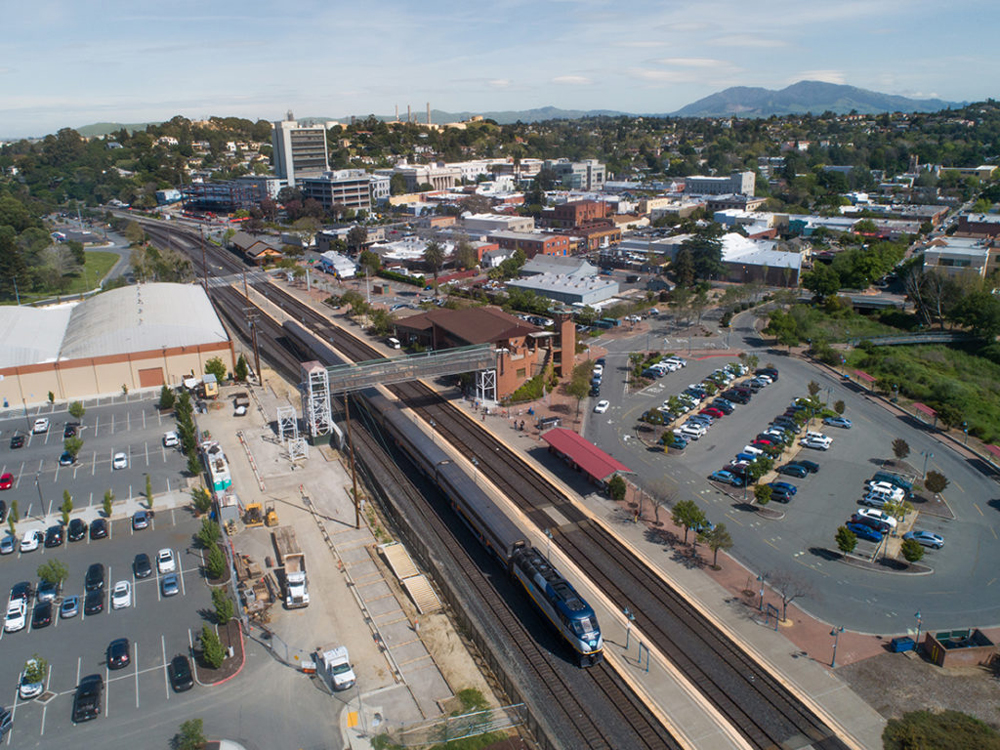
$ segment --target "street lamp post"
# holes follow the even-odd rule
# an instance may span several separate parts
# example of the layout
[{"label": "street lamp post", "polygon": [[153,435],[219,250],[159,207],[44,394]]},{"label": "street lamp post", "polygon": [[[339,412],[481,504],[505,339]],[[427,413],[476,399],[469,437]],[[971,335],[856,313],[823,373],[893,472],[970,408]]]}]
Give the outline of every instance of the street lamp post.
[{"label": "street lamp post", "polygon": [[965,436],[964,443],[966,446],[968,442],[968,427],[967,422],[963,421],[962,426],[963,431]]},{"label": "street lamp post", "polygon": [[547,539],[546,558],[547,562],[550,562],[550,552],[551,544],[553,537],[552,533],[550,528],[545,528],[544,532]]},{"label": "street lamp post", "polygon": [[635,616],[627,606],[623,609],[623,613],[626,619],[626,642],[625,646],[626,652],[629,648],[630,640],[630,632],[632,624],[635,620]]},{"label": "street lamp post", "polygon": [[757,580],[759,584],[759,611],[763,611],[764,587],[764,583],[766,579],[763,573],[757,576]]},{"label": "street lamp post", "polygon": [[923,470],[922,475],[925,480],[927,473],[927,468],[929,459],[934,457],[933,453],[929,451],[922,451],[921,453],[925,458]]},{"label": "street lamp post", "polygon": [[922,619],[922,615],[919,611],[914,614],[917,622],[916,636],[915,643],[915,649],[919,650],[920,637],[921,631]]},{"label": "street lamp post", "polygon": [[478,486],[478,467],[479,463],[474,456],[471,460],[474,467],[474,476],[475,482]]},{"label": "street lamp post", "polygon": [[834,639],[833,650],[833,654],[831,662],[831,668],[836,668],[836,658],[837,648],[839,640],[839,636],[844,630],[844,626],[836,627],[836,626],[831,630],[830,634]]},{"label": "street lamp post", "polygon": [[45,509],[44,500],[41,489],[40,484],[40,471],[37,471],[35,479],[35,484],[38,494],[41,506],[41,513],[43,517],[45,514]]}]

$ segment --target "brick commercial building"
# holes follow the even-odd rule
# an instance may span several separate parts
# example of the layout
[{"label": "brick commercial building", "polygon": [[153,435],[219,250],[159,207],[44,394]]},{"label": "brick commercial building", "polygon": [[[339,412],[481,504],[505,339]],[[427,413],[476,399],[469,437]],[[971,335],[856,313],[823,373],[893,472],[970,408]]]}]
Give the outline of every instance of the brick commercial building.
[{"label": "brick commercial building", "polygon": [[608,218],[609,213],[608,204],[603,201],[584,200],[569,202],[555,206],[550,220],[553,226],[564,227],[577,227],[586,225],[596,221]]},{"label": "brick commercial building", "polygon": [[568,255],[570,251],[570,238],[564,235],[552,234],[509,232],[492,232],[487,238],[496,242],[501,249],[522,250],[528,259],[540,254],[549,255]]},{"label": "brick commercial building", "polygon": [[414,342],[436,350],[484,343],[493,345],[496,350],[497,396],[502,399],[511,395],[522,385],[551,364],[558,378],[568,378],[572,371],[575,353],[575,327],[569,314],[555,314],[555,331],[547,331],[493,307],[475,307],[460,310],[438,309],[395,322],[396,337],[406,344]]}]

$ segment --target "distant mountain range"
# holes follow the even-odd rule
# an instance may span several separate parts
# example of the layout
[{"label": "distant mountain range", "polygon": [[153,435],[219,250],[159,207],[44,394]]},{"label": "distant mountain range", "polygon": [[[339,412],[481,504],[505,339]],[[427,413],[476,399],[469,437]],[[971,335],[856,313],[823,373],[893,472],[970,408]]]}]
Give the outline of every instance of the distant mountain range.
[{"label": "distant mountain range", "polygon": [[855,109],[859,114],[875,114],[887,112],[931,112],[964,105],[937,99],[915,99],[876,92],[851,86],[814,81],[801,81],[778,91],[757,87],[732,87],[699,100],[672,113],[675,117],[764,117],[812,113],[817,115],[827,111],[845,115]]},{"label": "distant mountain range", "polygon": [[[876,114],[886,112],[930,112],[963,106],[965,102],[949,102],[939,99],[915,99],[876,92],[851,86],[814,81],[801,81],[780,90],[771,90],[759,87],[732,87],[708,96],[671,113],[642,115],[654,117],[764,117],[812,113],[817,115],[829,111],[839,115],[855,111],[861,114]],[[501,124],[605,116],[638,116],[633,113],[610,110],[568,110],[551,106],[517,111],[450,112],[432,109],[431,121],[438,124],[466,120],[477,115]],[[125,128],[130,131],[143,130],[148,123],[97,123],[76,129],[80,134],[87,137],[107,134]],[[306,123],[334,121],[349,123],[350,117],[299,117],[298,121]],[[411,113],[415,122],[426,122],[426,110],[416,109]],[[393,115],[376,115],[377,119],[391,121],[395,119]],[[362,120],[368,114],[355,116]]]}]

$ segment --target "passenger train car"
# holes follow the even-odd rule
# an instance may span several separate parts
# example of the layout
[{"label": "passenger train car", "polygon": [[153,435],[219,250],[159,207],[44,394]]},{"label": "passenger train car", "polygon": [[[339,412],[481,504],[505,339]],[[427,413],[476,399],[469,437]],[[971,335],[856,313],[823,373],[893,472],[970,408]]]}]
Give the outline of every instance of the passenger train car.
[{"label": "passenger train car", "polygon": [[[590,666],[603,660],[603,640],[594,611],[565,578],[528,541],[523,533],[496,504],[468,472],[387,397],[374,388],[361,391],[375,418],[407,454],[422,473],[435,481],[461,519],[524,589],[534,604],[574,651],[581,666]],[[286,332],[298,348],[309,352],[325,365],[342,364],[344,360],[303,326],[294,321],[283,323]]]}]

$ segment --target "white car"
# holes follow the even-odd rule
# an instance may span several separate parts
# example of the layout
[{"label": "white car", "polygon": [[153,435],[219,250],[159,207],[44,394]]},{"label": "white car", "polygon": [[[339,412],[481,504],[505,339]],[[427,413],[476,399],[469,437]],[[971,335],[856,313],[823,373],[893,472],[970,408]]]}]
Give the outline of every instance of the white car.
[{"label": "white car", "polygon": [[601,414],[605,413],[608,409],[610,405],[609,400],[601,400],[594,406],[594,412]]},{"label": "white car", "polygon": [[5,618],[4,627],[5,632],[15,632],[21,630],[26,626],[27,618],[27,604],[25,600],[21,599],[17,599],[9,602]]},{"label": "white car", "polygon": [[866,507],[858,510],[856,515],[862,516],[882,522],[889,526],[891,529],[895,529],[897,525],[897,521],[896,518],[881,510]]},{"label": "white car", "polygon": [[163,443],[164,447],[175,447],[179,445],[179,437],[177,433],[173,431],[171,431],[164,434],[163,439]]},{"label": "white car", "polygon": [[45,690],[43,681],[33,682],[28,679],[28,673],[29,669],[34,669],[38,663],[36,659],[32,658],[27,661],[21,675],[19,682],[18,695],[21,700],[29,700],[37,697]]},{"label": "white car", "polygon": [[827,451],[832,443],[832,439],[828,437],[806,437],[801,444],[805,447]]},{"label": "white car", "polygon": [[593,377],[603,377],[604,366],[601,364],[596,364],[593,369],[593,374],[592,372]]},{"label": "white car", "polygon": [[35,420],[32,430],[33,434],[38,434],[47,432],[49,428],[49,418],[39,418]]},{"label": "white car", "polygon": [[745,445],[741,452],[749,454],[753,456],[758,456],[762,455],[764,451],[761,449],[751,445]]},{"label": "white car", "polygon": [[26,531],[20,542],[20,551],[24,553],[33,551],[37,549],[44,538],[43,533],[38,529]]},{"label": "white car", "polygon": [[128,456],[123,452],[118,452],[113,455],[112,466],[114,470],[125,469],[128,467]]},{"label": "white car", "polygon": [[886,482],[875,482],[868,485],[868,493],[875,492],[889,495],[890,499],[897,502],[903,500],[905,496],[905,491],[901,488]]},{"label": "white car", "polygon": [[176,562],[173,551],[167,547],[158,551],[156,559],[157,569],[160,574],[171,573],[176,570]]},{"label": "white car", "polygon": [[694,424],[686,424],[674,432],[684,437],[692,438],[696,440],[708,433],[705,427]]},{"label": "white car", "polygon": [[127,581],[123,580],[116,583],[112,591],[111,598],[112,609],[118,609],[130,607],[132,599],[131,584]]}]

